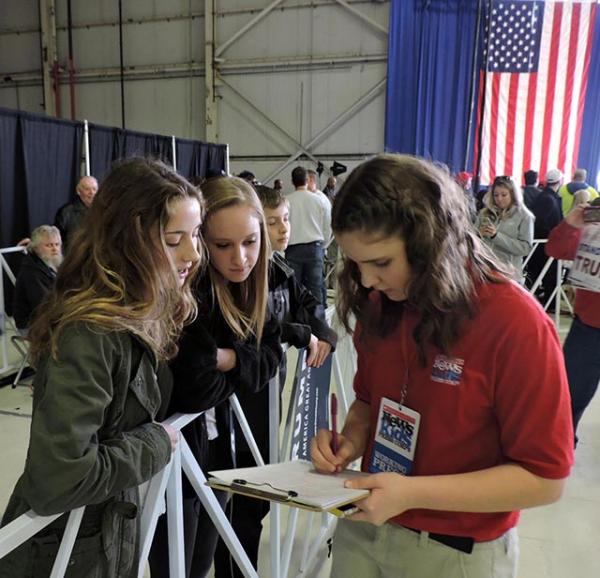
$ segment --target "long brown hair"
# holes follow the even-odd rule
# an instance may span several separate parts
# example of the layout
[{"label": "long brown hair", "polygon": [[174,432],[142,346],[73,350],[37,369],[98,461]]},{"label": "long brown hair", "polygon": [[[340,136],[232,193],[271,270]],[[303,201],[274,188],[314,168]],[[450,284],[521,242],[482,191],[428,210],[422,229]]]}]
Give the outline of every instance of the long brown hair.
[{"label": "long brown hair", "polygon": [[179,287],[176,272],[168,257],[163,232],[177,202],[189,198],[197,200],[202,210],[203,204],[201,192],[160,161],[133,157],[117,165],[104,180],[83,224],[70,246],[68,254],[58,272],[55,287],[29,331],[32,360],[37,361],[48,351],[56,358],[58,354],[58,340],[65,327],[74,322],[84,322],[108,331],[129,331],[144,340],[160,359],[168,359],[176,353],[178,337],[184,323],[194,318],[196,307],[189,285],[199,265],[195,264],[183,288]]},{"label": "long brown hair", "polygon": [[[344,183],[334,201],[332,212],[332,226],[334,233],[362,232],[383,237],[397,236],[403,240],[412,273],[407,290],[407,303],[419,311],[421,318],[413,334],[422,362],[425,358],[425,348],[430,342],[447,353],[459,334],[462,322],[474,314],[475,283],[483,281],[500,282],[506,273],[480,241],[472,228],[464,194],[447,171],[431,163],[411,156],[395,155],[379,155],[357,167]],[[382,295],[382,312],[374,316],[368,305],[370,290],[362,287],[358,265],[345,258],[339,277],[337,308],[339,317],[348,331],[352,331],[351,316],[355,315],[367,332],[384,335],[397,325],[399,317],[392,314],[395,304]]]},{"label": "long brown hair", "polygon": [[218,271],[209,263],[208,272],[213,290],[218,305],[226,322],[234,333],[241,339],[246,340],[253,334],[259,343],[265,324],[268,293],[268,275],[270,244],[263,209],[256,192],[248,182],[238,177],[218,177],[207,180],[203,185],[203,192],[206,202],[206,217],[203,228],[205,234],[212,216],[218,211],[229,207],[241,205],[250,207],[258,219],[260,228],[260,250],[258,259],[248,278],[240,283],[228,283]]}]

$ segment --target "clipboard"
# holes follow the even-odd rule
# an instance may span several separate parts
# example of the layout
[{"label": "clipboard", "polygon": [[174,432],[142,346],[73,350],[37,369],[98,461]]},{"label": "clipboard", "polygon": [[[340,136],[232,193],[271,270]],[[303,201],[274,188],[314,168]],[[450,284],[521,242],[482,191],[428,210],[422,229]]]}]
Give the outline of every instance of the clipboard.
[{"label": "clipboard", "polygon": [[298,460],[263,466],[210,472],[207,483],[210,487],[259,499],[272,501],[289,506],[317,512],[327,512],[339,517],[349,516],[358,510],[355,503],[368,496],[371,491],[345,488],[344,481],[369,474],[352,470],[347,470],[335,475],[321,474],[315,471],[310,461]]}]

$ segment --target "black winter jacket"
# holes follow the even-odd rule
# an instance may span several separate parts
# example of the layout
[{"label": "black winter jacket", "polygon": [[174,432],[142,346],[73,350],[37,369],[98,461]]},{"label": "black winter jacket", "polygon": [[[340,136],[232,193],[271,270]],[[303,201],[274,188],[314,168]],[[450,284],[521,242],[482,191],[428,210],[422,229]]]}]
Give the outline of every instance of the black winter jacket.
[{"label": "black winter jacket", "polygon": [[[207,464],[207,438],[204,416],[197,419],[183,429],[184,436],[201,467],[225,468],[232,465],[230,438],[230,426],[228,398],[235,392],[240,397],[245,394],[254,394],[264,388],[275,374],[283,354],[280,343],[281,336],[278,322],[273,318],[268,318],[264,328],[260,347],[254,338],[244,341],[235,336],[223,317],[210,287],[209,281],[206,277],[200,280],[197,293],[199,312],[195,321],[185,329],[181,340],[178,354],[171,364],[174,380],[171,410],[175,412],[190,413],[200,412],[215,407],[219,434],[217,439],[218,451],[218,463]],[[235,368],[228,372],[217,370],[217,348],[230,348],[235,350],[237,361]],[[252,419],[253,406],[246,407],[241,403],[248,418]]]},{"label": "black winter jacket", "polygon": [[292,268],[280,254],[274,253],[270,263],[269,278],[269,308],[280,323],[282,332],[281,341],[302,349],[309,345],[311,333],[320,340],[331,344],[333,351],[337,343],[337,334],[323,321],[316,316],[316,310],[320,304],[306,288],[298,282]]},{"label": "black winter jacket", "polygon": [[47,293],[54,283],[56,276],[56,272],[34,253],[28,253],[23,259],[16,281],[14,299],[13,314],[17,328],[22,329],[26,329],[29,325],[34,311],[44,299]]}]

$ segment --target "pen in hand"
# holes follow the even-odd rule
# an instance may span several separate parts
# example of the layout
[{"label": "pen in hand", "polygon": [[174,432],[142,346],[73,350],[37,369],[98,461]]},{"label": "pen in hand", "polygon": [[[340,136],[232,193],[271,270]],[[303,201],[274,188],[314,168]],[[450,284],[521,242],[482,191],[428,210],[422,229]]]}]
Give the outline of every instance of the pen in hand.
[{"label": "pen in hand", "polygon": [[331,395],[330,409],[331,417],[331,429],[332,433],[331,448],[334,455],[337,455],[338,447],[337,421],[337,398],[334,392]]}]

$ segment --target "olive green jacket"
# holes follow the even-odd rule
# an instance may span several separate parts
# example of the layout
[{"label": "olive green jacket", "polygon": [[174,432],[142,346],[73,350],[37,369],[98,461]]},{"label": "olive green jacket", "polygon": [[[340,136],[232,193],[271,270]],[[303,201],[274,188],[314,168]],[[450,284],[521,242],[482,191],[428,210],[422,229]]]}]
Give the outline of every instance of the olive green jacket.
[{"label": "olive green jacket", "polygon": [[[139,540],[139,494],[137,486],[161,470],[169,461],[171,454],[170,439],[164,428],[155,422],[168,403],[170,383],[150,350],[137,338],[128,333],[109,332],[83,324],[76,324],[65,329],[58,346],[58,361],[48,357],[39,366],[34,384],[33,412],[30,441],[24,472],[17,483],[2,521],[3,526],[30,509],[41,515],[52,515],[88,504],[66,573],[66,578],[129,578],[137,575]],[[64,515],[0,561],[0,578],[48,578],[67,519]]]}]

